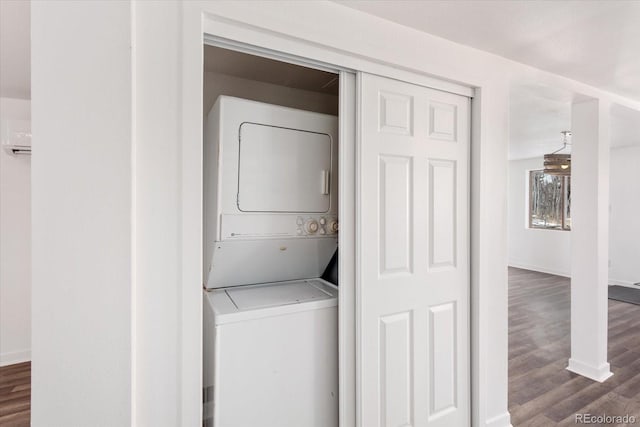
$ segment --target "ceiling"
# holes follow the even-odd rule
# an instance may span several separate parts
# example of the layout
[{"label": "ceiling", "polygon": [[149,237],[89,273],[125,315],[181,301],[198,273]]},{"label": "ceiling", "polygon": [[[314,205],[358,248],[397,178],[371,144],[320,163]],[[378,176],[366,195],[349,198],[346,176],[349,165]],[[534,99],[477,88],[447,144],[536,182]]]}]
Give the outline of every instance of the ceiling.
[{"label": "ceiling", "polygon": [[337,96],[339,87],[337,74],[327,72],[252,55],[221,48],[209,46],[204,47],[204,71],[213,72],[253,80],[294,88],[329,94]]},{"label": "ceiling", "polygon": [[624,96],[631,99],[640,100],[640,1],[587,1],[470,0],[450,1],[446,0],[415,1],[399,0],[387,1],[342,0],[337,3],[462,44],[477,48]]},{"label": "ceiling", "polygon": [[511,88],[510,97],[510,108],[509,121],[510,135],[509,158],[513,160],[536,157],[556,150],[562,147],[561,131],[571,130],[571,112],[572,94],[557,89],[535,86],[519,86]]},{"label": "ceiling", "polygon": [[30,99],[30,1],[0,0],[0,96],[5,97],[24,99]]},{"label": "ceiling", "polygon": [[[509,156],[510,160],[538,157],[556,150],[562,147],[562,140],[561,131],[566,130],[571,130],[571,105],[574,100],[574,94],[558,89],[540,86],[516,86],[511,89],[510,96],[510,115],[509,119],[510,135]],[[618,105],[613,105],[611,111],[611,148],[618,148],[630,146],[640,146],[640,112]],[[562,151],[566,153],[571,151]]]}]

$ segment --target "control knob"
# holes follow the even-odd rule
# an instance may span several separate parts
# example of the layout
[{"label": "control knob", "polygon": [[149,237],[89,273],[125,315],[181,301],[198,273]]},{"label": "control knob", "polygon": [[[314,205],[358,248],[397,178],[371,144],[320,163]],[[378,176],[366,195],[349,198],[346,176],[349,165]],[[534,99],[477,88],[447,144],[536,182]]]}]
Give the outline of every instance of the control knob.
[{"label": "control knob", "polygon": [[319,226],[318,222],[314,219],[310,219],[312,220],[308,220],[305,224],[305,229],[308,234],[314,234],[319,231]]},{"label": "control knob", "polygon": [[337,233],[339,229],[338,221],[336,220],[331,220],[328,225],[328,229],[330,233]]}]

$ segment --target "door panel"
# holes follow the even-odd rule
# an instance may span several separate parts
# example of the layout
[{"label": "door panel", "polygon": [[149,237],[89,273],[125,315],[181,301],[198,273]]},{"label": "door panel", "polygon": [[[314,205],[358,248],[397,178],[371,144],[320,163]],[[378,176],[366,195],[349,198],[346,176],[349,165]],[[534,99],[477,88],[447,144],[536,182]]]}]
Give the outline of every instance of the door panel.
[{"label": "door panel", "polygon": [[411,312],[406,312],[380,317],[380,366],[382,418],[386,425],[395,426],[411,425],[412,412],[411,404],[413,391],[411,386],[413,374],[411,360],[412,356],[411,329]]},{"label": "door panel", "polygon": [[468,98],[367,74],[359,74],[360,115],[359,236],[358,368],[359,424],[363,427],[468,426],[470,418],[469,343],[469,105]]},{"label": "door panel", "polygon": [[448,410],[456,408],[457,393],[456,372],[456,338],[457,334],[456,327],[456,302],[450,302],[443,304],[429,307],[429,338],[428,342],[430,363],[428,376],[434,380],[430,384],[430,398],[429,415],[433,419]]},{"label": "door panel", "polygon": [[429,160],[429,231],[430,235],[429,246],[430,268],[447,267],[455,267],[456,247],[456,160]]},{"label": "door panel", "polygon": [[389,156],[380,156],[379,168],[380,220],[380,237],[379,241],[380,263],[380,276],[402,273],[411,273],[412,255],[412,242],[411,197],[412,161],[410,157]]}]

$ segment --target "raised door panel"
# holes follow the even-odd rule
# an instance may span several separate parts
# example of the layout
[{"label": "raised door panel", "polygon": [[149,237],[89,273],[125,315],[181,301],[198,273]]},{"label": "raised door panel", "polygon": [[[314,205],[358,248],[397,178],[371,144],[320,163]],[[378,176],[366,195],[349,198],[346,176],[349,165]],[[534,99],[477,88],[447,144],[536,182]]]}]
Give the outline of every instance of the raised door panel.
[{"label": "raised door panel", "polygon": [[403,135],[412,135],[413,113],[413,97],[403,94],[380,91],[378,95],[379,115],[379,131],[387,133],[395,133]]},{"label": "raised door panel", "polygon": [[456,318],[456,302],[429,307],[429,335],[428,339],[429,357],[430,394],[429,405],[429,418],[433,420],[455,410],[457,405],[457,368],[458,360],[456,348],[457,337]]},{"label": "raised door panel", "polygon": [[412,219],[412,157],[386,156],[381,156],[379,163],[379,195],[380,205],[379,209],[380,227],[380,276],[394,274],[411,273],[412,267],[412,238],[413,234]]},{"label": "raised door panel", "polygon": [[412,360],[412,346],[413,338],[411,312],[397,314],[380,317],[380,378],[381,382],[380,391],[380,426],[389,427],[412,427],[412,413],[413,397],[412,380],[414,375]]},{"label": "raised door panel", "polygon": [[455,267],[457,250],[456,231],[457,216],[456,211],[456,195],[457,191],[456,178],[456,162],[452,160],[439,160],[429,159],[429,209],[428,213],[429,221],[429,268],[438,268]]},{"label": "raised door panel", "polygon": [[448,141],[456,141],[457,135],[457,105],[432,101],[429,104],[429,134],[430,138]]}]

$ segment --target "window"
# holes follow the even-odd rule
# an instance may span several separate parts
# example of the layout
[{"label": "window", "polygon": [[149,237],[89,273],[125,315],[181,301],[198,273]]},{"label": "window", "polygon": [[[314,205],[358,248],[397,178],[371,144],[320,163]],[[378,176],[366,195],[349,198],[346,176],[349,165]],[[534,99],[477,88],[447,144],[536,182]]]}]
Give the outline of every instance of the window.
[{"label": "window", "polygon": [[571,230],[570,205],[570,177],[545,174],[542,170],[532,170],[529,176],[529,227],[556,230]]}]

